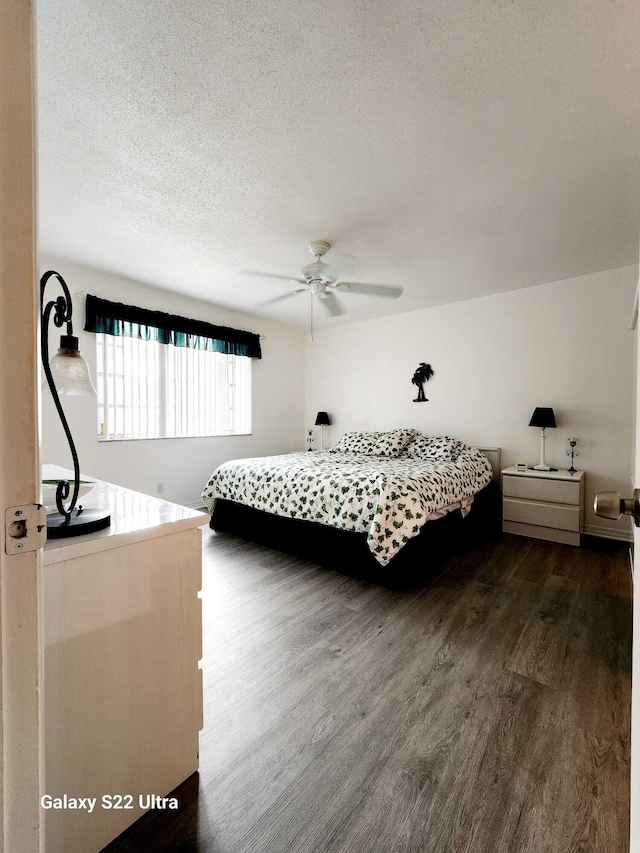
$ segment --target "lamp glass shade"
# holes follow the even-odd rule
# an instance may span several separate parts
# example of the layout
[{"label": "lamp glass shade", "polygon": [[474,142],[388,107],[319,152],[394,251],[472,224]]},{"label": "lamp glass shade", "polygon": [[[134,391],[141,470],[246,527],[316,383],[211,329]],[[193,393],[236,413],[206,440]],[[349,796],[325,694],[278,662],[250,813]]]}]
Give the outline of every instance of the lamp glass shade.
[{"label": "lamp glass shade", "polygon": [[317,414],[315,425],[323,426],[330,425],[330,420],[327,412],[320,411]]},{"label": "lamp glass shade", "polygon": [[536,407],[533,413],[528,426],[542,428],[556,428],[557,425],[553,409],[549,407]]},{"label": "lamp glass shade", "polygon": [[97,392],[92,382],[88,366],[85,360],[77,349],[61,349],[50,361],[51,371],[58,393],[64,395],[97,396]]}]

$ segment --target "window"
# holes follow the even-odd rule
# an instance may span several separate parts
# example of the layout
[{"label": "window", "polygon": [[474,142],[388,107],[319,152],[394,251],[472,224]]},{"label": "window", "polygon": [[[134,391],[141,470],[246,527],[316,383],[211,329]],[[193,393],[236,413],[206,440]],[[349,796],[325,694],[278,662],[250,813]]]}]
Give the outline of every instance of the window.
[{"label": "window", "polygon": [[251,358],[223,353],[164,344],[157,341],[98,333],[96,337],[97,352],[98,436],[103,440],[246,434],[251,433]]}]

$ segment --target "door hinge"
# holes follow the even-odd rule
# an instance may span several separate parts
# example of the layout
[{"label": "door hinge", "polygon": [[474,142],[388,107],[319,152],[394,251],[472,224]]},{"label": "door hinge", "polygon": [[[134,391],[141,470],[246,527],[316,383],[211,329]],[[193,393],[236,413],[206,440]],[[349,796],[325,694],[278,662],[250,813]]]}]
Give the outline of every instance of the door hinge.
[{"label": "door hinge", "polygon": [[47,539],[46,514],[46,508],[39,503],[8,507],[5,512],[5,552],[9,555],[19,554],[28,551],[35,551],[43,547]]}]

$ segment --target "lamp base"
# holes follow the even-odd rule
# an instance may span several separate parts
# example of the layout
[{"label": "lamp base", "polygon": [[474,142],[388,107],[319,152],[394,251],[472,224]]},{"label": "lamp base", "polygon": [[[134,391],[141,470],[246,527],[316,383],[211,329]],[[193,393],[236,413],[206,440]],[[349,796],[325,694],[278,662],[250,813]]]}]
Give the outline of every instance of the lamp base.
[{"label": "lamp base", "polygon": [[550,466],[544,465],[536,465],[534,466],[530,466],[530,470],[544,471],[547,472],[557,471],[558,469]]},{"label": "lamp base", "polygon": [[89,508],[91,509],[74,510],[69,521],[65,523],[65,517],[57,512],[47,514],[47,539],[65,538],[92,533],[109,527],[111,522],[110,515],[103,509]]}]

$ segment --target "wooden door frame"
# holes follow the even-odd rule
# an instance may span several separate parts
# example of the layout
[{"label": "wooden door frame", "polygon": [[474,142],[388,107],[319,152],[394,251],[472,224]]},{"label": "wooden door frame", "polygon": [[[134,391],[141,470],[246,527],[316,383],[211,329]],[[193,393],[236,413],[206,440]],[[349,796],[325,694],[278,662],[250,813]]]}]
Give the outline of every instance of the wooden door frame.
[{"label": "wooden door frame", "polygon": [[39,461],[38,338],[39,299],[36,270],[35,129],[33,6],[29,0],[4,0],[0,26],[0,685],[0,813],[0,849],[29,853],[43,849],[39,804],[43,764],[42,709],[43,695],[39,688],[42,654],[39,624],[40,550],[9,556],[5,553],[5,508],[38,501],[40,487]]}]

